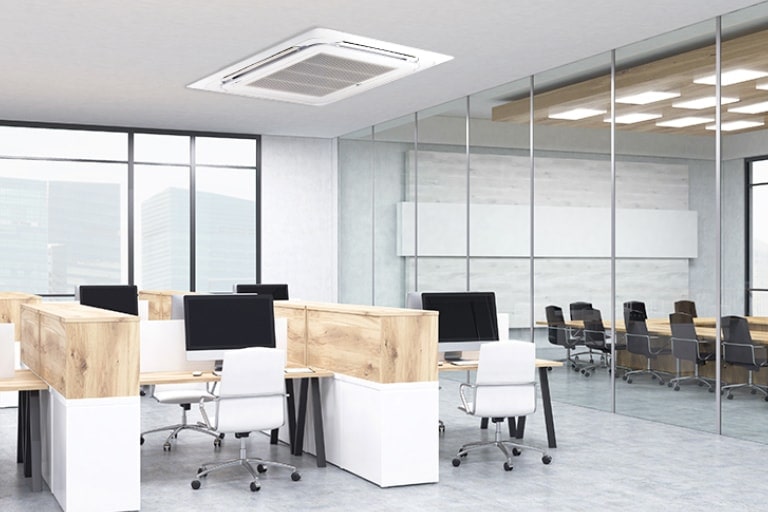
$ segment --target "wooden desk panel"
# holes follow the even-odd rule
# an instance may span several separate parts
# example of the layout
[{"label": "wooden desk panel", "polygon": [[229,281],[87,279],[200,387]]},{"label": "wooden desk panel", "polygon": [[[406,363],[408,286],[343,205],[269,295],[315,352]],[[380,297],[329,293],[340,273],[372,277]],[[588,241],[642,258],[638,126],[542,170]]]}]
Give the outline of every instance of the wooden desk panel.
[{"label": "wooden desk panel", "polygon": [[15,332],[14,335],[14,340],[20,340],[22,331],[21,314],[21,304],[36,304],[41,302],[42,298],[36,295],[20,292],[5,291],[0,293],[0,323],[13,323]]},{"label": "wooden desk panel", "polygon": [[44,390],[48,390],[48,385],[30,370],[16,370],[13,377],[4,379],[0,378],[0,392],[11,391],[23,391]]},{"label": "wooden desk panel", "polygon": [[194,292],[184,291],[162,290],[141,290],[138,294],[139,300],[144,300],[148,301],[149,308],[149,320],[171,320],[172,296],[177,295],[189,294]]},{"label": "wooden desk panel", "polygon": [[[221,380],[221,375],[216,375],[209,371],[203,372],[201,376],[195,376],[189,371],[165,371],[163,372],[141,372],[139,379],[140,385],[171,384],[179,384],[217,382]],[[312,368],[313,372],[285,372],[285,379],[320,378],[332,377],[334,373],[330,371],[318,368]]]}]

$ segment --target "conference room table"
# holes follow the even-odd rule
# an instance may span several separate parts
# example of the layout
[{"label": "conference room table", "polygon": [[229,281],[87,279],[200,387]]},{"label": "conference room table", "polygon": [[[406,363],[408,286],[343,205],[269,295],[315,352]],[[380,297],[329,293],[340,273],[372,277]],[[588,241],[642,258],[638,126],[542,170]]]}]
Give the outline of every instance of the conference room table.
[{"label": "conference room table", "polygon": [[17,463],[24,463],[24,476],[31,479],[32,491],[38,492],[42,491],[41,440],[40,390],[48,390],[48,385],[29,370],[15,370],[14,376],[9,378],[0,378],[0,392],[19,391],[19,400],[17,416]]},{"label": "conference room table", "polygon": [[[328,370],[312,367],[288,367],[285,371],[288,413],[289,436],[291,453],[298,456],[302,455],[303,451],[309,389],[311,384],[311,389],[313,409],[313,424],[315,440],[317,467],[326,467],[326,460],[319,379],[331,377],[335,374]],[[206,371],[199,375],[187,370],[182,371],[146,372],[140,374],[139,381],[140,385],[207,383],[218,382],[222,379],[218,372]],[[299,379],[298,410],[296,410],[293,381]],[[277,430],[273,430],[271,436],[271,444],[277,444]]]},{"label": "conference room table", "polygon": [[[562,362],[536,358],[536,367],[539,373],[539,381],[541,389],[542,405],[543,405],[548,444],[549,448],[557,448],[553,412],[552,414],[551,395],[548,377],[548,372],[550,368],[563,366]],[[440,361],[438,364],[439,371],[468,371],[477,370],[478,366],[478,361],[460,361],[456,362],[446,361]],[[525,423],[525,416],[517,419],[516,426],[513,418],[509,418],[510,434],[519,439],[523,438]],[[484,418],[482,428],[487,425],[487,418]]]}]

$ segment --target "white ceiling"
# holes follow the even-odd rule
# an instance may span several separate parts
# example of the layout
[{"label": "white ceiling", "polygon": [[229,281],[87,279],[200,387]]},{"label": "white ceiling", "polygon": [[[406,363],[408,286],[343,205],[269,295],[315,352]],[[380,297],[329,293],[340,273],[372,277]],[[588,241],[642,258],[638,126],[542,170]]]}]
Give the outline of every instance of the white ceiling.
[{"label": "white ceiling", "polygon": [[[410,113],[726,13],[758,2],[751,0],[415,0],[370,1],[366,0],[97,0],[0,0],[0,120],[66,123],[261,134],[332,137]],[[452,61],[328,106],[316,107],[191,90],[184,86],[232,63],[313,27],[324,27],[455,56]]]}]

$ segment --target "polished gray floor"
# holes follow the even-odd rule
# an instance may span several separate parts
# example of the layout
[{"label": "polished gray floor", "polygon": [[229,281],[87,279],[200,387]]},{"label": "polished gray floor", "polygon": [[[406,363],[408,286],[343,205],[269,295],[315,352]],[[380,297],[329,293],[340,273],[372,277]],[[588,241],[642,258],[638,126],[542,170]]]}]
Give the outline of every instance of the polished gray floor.
[{"label": "polished gray floor", "polygon": [[[226,438],[220,451],[215,452],[209,437],[194,433],[182,434],[171,452],[162,452],[163,435],[148,437],[142,449],[142,511],[243,510],[255,507],[262,511],[309,511],[313,510],[386,511],[403,510],[436,511],[505,508],[524,511],[581,510],[661,510],[712,511],[757,510],[765,507],[761,493],[768,457],[766,445],[602,411],[598,408],[577,406],[561,401],[580,392],[603,388],[607,373],[585,378],[563,367],[551,372],[558,447],[551,451],[554,461],[546,467],[535,452],[529,450],[517,458],[513,472],[503,472],[501,453],[494,450],[472,453],[458,469],[451,466],[451,459],[462,442],[490,436],[493,432],[479,430],[478,422],[457,410],[457,388],[465,373],[441,376],[441,416],[447,428],[440,440],[440,483],[383,489],[333,466],[316,468],[314,456],[292,457],[286,446],[269,446],[267,436],[258,435],[251,439],[252,453],[300,465],[303,479],[293,483],[286,471],[270,470],[263,478],[261,492],[250,493],[247,474],[239,467],[211,475],[200,490],[194,491],[189,485],[200,462],[237,455],[238,443]],[[15,461],[16,409],[0,409],[0,462],[6,470],[0,473],[0,511],[56,511],[60,508],[48,490],[33,494]],[[149,398],[142,398],[142,424],[144,428],[178,421],[178,408],[159,405]],[[528,421],[526,441],[542,446],[546,444],[542,413],[538,411]],[[650,404],[654,395],[678,399],[685,390],[677,393],[664,387],[641,384],[631,391],[647,395]]]}]

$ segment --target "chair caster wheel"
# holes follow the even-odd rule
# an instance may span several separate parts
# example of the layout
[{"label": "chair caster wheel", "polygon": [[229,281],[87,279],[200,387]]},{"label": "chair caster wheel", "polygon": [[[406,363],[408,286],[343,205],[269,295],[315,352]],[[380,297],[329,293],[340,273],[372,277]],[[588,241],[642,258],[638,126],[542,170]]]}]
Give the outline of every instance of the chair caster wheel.
[{"label": "chair caster wheel", "polygon": [[167,442],[163,444],[163,450],[164,452],[168,452],[171,451],[171,444]]},{"label": "chair caster wheel", "polygon": [[756,391],[757,390],[754,389],[750,390],[750,394],[754,395],[755,393],[756,395]]},{"label": "chair caster wheel", "polygon": [[518,456],[522,454],[521,450],[515,447],[513,449],[512,447],[512,452],[513,456]]},{"label": "chair caster wheel", "polygon": [[219,438],[215,438],[213,444],[215,448],[220,448],[221,446],[221,439]]},{"label": "chair caster wheel", "polygon": [[255,482],[251,482],[249,486],[251,491],[252,492],[256,492],[260,490],[260,485]]},{"label": "chair caster wheel", "polygon": [[698,386],[701,387],[705,384],[702,382],[698,382]]},{"label": "chair caster wheel", "polygon": [[266,466],[262,464],[258,464],[256,468],[258,473],[263,473],[267,471],[267,467]]},{"label": "chair caster wheel", "polygon": [[456,467],[460,466],[461,462],[460,458],[457,457],[452,460],[452,464],[455,468]]},{"label": "chair caster wheel", "polygon": [[542,463],[546,465],[550,464],[552,460],[552,457],[548,455],[543,455],[541,461],[542,459]]},{"label": "chair caster wheel", "polygon": [[731,394],[729,394],[725,397],[730,400],[733,399],[733,395]]},{"label": "chair caster wheel", "polygon": [[667,387],[673,387],[673,383],[671,382],[670,381],[667,385],[669,386]]},{"label": "chair caster wheel", "polygon": [[142,447],[145,441],[145,439],[142,435],[140,438],[140,445],[142,445]]},{"label": "chair caster wheel", "polygon": [[623,375],[622,378],[623,380],[627,381],[629,380],[627,376],[625,375]]},{"label": "chair caster wheel", "polygon": [[291,480],[295,482],[300,480],[301,478],[301,474],[295,471],[291,473]]},{"label": "chair caster wheel", "polygon": [[196,490],[200,488],[201,484],[202,483],[198,480],[193,480],[191,483],[191,485],[192,489]]},{"label": "chair caster wheel", "polygon": [[627,378],[625,379],[628,384],[631,384],[632,383],[632,379],[631,378]]},{"label": "chair caster wheel", "polygon": [[205,475],[199,476],[207,469],[204,467],[200,467],[199,469],[198,467],[197,473],[198,477],[203,478],[207,476],[207,474]]},{"label": "chair caster wheel", "polygon": [[674,391],[679,391],[680,389],[681,388],[677,385],[675,386],[674,387]]},{"label": "chair caster wheel", "polygon": [[661,380],[658,382],[660,383],[658,384],[663,386],[665,383],[663,380]]},{"label": "chair caster wheel", "polygon": [[591,375],[590,372],[583,372],[583,373],[585,377],[589,377]]},{"label": "chair caster wheel", "polygon": [[503,467],[505,471],[511,471],[513,470],[513,466],[508,462],[504,462]]}]

